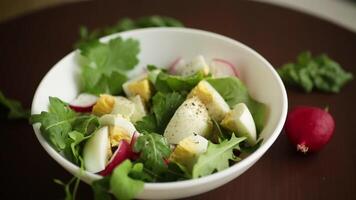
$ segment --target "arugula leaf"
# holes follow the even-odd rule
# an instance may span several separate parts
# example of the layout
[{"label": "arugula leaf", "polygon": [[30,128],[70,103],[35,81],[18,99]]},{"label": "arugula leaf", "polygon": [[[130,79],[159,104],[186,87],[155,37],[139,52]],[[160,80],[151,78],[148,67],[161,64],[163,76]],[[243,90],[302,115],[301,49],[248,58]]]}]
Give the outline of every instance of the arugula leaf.
[{"label": "arugula leaf", "polygon": [[68,105],[59,99],[55,97],[49,97],[49,101],[50,103],[48,112],[43,111],[41,114],[32,115],[30,119],[31,124],[37,123],[41,123],[41,133],[47,140],[57,151],[61,151],[65,149],[68,136],[68,134],[72,129],[72,123],[77,117],[76,113],[70,109]]},{"label": "arugula leaf", "polygon": [[229,160],[235,160],[237,159],[233,152],[234,149],[239,149],[238,144],[246,139],[244,136],[239,138],[232,134],[231,139],[223,141],[219,144],[216,144],[209,142],[208,149],[204,154],[200,155],[195,165],[194,165],[192,174],[193,178],[197,178],[211,174],[216,171],[221,171],[229,167]]},{"label": "arugula leaf", "polygon": [[48,112],[43,111],[41,114],[32,115],[30,119],[31,124],[37,123],[41,123],[40,132],[52,146],[56,150],[64,155],[67,159],[76,164],[79,164],[81,159],[81,144],[84,140],[88,139],[91,135],[100,125],[97,117],[93,115],[79,115],[70,109],[68,104],[55,97],[50,97],[49,100],[50,103]]},{"label": "arugula leaf", "polygon": [[208,78],[207,81],[215,88],[228,104],[231,108],[232,107],[239,103],[245,103],[249,109],[253,117],[256,127],[258,135],[263,129],[267,115],[267,109],[266,105],[255,100],[249,95],[246,87],[238,78],[234,77],[226,77],[224,78]]},{"label": "arugula leaf", "polygon": [[0,90],[0,107],[4,107],[4,111],[5,109],[7,113],[7,117],[10,119],[19,119],[23,118],[27,119],[30,115],[30,111],[23,108],[20,102],[15,100],[6,98],[2,92]]},{"label": "arugula leaf", "polygon": [[83,115],[75,119],[72,125],[74,130],[81,133],[85,135],[90,135],[98,129],[100,125],[98,117],[94,115]]},{"label": "arugula leaf", "polygon": [[167,166],[164,161],[164,159],[168,158],[171,152],[171,150],[167,141],[163,136],[155,133],[146,133],[138,138],[134,146],[134,151],[136,152],[140,152],[140,154],[139,161],[143,163],[146,168],[154,172],[155,173],[159,174],[167,170]]},{"label": "arugula leaf", "polygon": [[172,92],[178,92],[183,93],[188,92],[194,87],[202,80],[206,77],[205,76],[202,72],[198,72],[195,74],[188,76],[184,76],[172,75],[167,73],[163,70],[158,71],[158,69],[151,65],[149,69],[149,73],[148,76],[151,77],[150,80],[154,86],[157,91],[165,93]]},{"label": "arugula leaf", "polygon": [[99,29],[94,30],[90,32],[86,27],[82,26],[79,31],[80,39],[74,46],[79,47],[84,46],[95,41],[101,37],[115,33],[134,29],[152,27],[183,27],[183,24],[179,21],[173,18],[164,16],[152,15],[154,16],[148,16],[140,18],[135,20],[128,18],[124,18],[122,19],[112,26],[110,26]]},{"label": "arugula leaf", "polygon": [[138,41],[133,39],[123,39],[119,37],[111,40],[107,43],[94,42],[80,48],[82,57],[83,55],[82,78],[82,88],[83,92],[97,94],[104,93],[119,94],[122,90],[122,84],[128,79],[124,73],[132,69],[137,65],[138,61],[137,57],[140,50]]},{"label": "arugula leaf", "polygon": [[125,161],[115,168],[111,176],[110,181],[110,190],[114,195],[117,199],[123,200],[127,200],[132,199],[142,190],[144,186],[144,182],[139,180],[132,179],[132,178],[128,176],[133,167],[133,165],[130,160],[125,160]]},{"label": "arugula leaf", "polygon": [[314,89],[326,92],[338,93],[345,84],[353,79],[353,75],[349,72],[345,72],[340,65],[326,55],[324,54],[313,58],[310,52],[301,52],[298,57],[296,63],[289,63],[284,65],[277,70],[282,79],[285,83],[289,85],[298,87],[302,89],[306,92],[310,92]]},{"label": "arugula leaf", "polygon": [[[75,200],[77,191],[79,187],[80,179],[78,177],[74,176],[73,176],[71,180],[67,183],[65,183],[58,179],[54,179],[53,181],[57,184],[62,186],[64,188],[65,194],[65,200]],[[73,190],[72,192],[71,189],[71,188],[74,183]]]},{"label": "arugula leaf", "polygon": [[174,114],[178,107],[182,104],[185,99],[185,97],[180,94],[176,92],[170,93],[163,93],[159,92],[155,94],[155,95],[152,99],[152,105],[153,103],[152,109],[154,114],[156,118],[157,128],[158,126],[159,131],[163,133],[164,130],[169,122],[169,121]]}]

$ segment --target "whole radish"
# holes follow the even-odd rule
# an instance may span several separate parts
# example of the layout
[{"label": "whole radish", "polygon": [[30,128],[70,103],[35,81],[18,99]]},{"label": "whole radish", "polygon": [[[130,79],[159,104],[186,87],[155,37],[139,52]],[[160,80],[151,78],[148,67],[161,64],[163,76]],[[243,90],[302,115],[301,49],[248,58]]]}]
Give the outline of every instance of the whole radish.
[{"label": "whole radish", "polygon": [[317,152],[327,144],[331,138],[333,134],[335,126],[335,123],[333,118],[327,110],[322,109],[315,107],[303,106],[299,106],[290,111],[286,120],[285,129],[286,133],[290,141],[296,146],[297,150],[304,153],[311,152]]}]

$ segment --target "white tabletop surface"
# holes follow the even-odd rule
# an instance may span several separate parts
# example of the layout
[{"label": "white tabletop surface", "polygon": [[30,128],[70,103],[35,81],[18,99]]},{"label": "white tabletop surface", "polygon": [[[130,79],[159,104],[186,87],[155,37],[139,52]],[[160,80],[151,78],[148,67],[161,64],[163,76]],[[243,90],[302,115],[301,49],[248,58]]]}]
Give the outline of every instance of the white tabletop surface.
[{"label": "white tabletop surface", "polygon": [[356,33],[356,1],[348,0],[254,0],[256,1],[268,3],[285,7],[307,13],[329,21],[339,25]]}]

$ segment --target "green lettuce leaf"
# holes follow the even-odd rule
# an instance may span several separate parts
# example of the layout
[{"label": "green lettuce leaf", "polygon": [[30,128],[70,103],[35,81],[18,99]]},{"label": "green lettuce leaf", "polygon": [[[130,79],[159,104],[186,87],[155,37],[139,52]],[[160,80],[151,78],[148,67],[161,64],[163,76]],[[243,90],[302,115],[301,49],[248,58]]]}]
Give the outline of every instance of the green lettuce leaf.
[{"label": "green lettuce leaf", "polygon": [[344,71],[340,65],[336,62],[324,54],[313,58],[310,52],[301,52],[298,57],[296,63],[289,63],[284,65],[277,70],[280,76],[285,83],[292,86],[298,87],[302,89],[306,92],[310,92],[314,89],[325,92],[338,93],[345,84],[353,79],[353,75],[351,73]]},{"label": "green lettuce leaf", "polygon": [[193,178],[197,178],[212,174],[216,171],[218,172],[223,170],[229,167],[229,160],[236,161],[239,159],[233,154],[233,149],[239,149],[239,143],[245,140],[247,138],[243,137],[239,138],[232,134],[231,139],[222,141],[220,144],[216,144],[209,142],[208,149],[204,154],[200,155],[196,163],[193,168],[192,174]]},{"label": "green lettuce leaf", "polygon": [[156,119],[154,115],[155,114],[150,114],[143,117],[143,118],[135,123],[135,128],[136,128],[138,132],[142,133],[147,132],[157,132],[158,130]]},{"label": "green lettuce leaf", "polygon": [[115,168],[111,176],[110,181],[110,190],[117,199],[123,200],[127,200],[135,198],[136,195],[140,192],[141,192],[144,186],[144,182],[139,180],[136,180],[130,177],[129,176],[130,171],[133,169],[133,165],[130,160],[125,160],[125,161]]},{"label": "green lettuce leaf", "polygon": [[245,103],[249,109],[254,119],[258,135],[262,131],[264,126],[267,115],[267,107],[266,105],[255,100],[250,96],[246,87],[238,78],[234,77],[228,77],[224,78],[208,78],[207,81],[215,88],[228,104],[231,108],[239,103]]},{"label": "green lettuce leaf", "polygon": [[23,118],[28,119],[28,118],[30,115],[30,111],[23,108],[20,102],[12,99],[6,98],[2,92],[0,90],[0,109],[2,106],[4,110],[7,114],[7,117],[10,119],[21,119]]},{"label": "green lettuce leaf", "polygon": [[83,57],[82,62],[82,72],[81,76],[82,80],[82,91],[85,92],[95,94],[105,93],[118,94],[122,92],[122,85],[127,79],[125,73],[130,70],[131,70],[137,65],[138,61],[137,57],[140,50],[138,41],[133,39],[123,39],[119,37],[111,40],[107,43],[94,42],[85,46],[82,46],[80,50]]},{"label": "green lettuce leaf", "polygon": [[151,66],[147,69],[149,69],[149,73],[148,75],[150,80],[154,86],[157,91],[165,93],[172,92],[178,92],[182,94],[187,93],[194,87],[202,80],[206,77],[205,76],[202,72],[198,72],[195,74],[188,76],[184,76],[172,75],[167,73],[163,70],[160,70],[153,66]]},{"label": "green lettuce leaf", "polygon": [[140,152],[140,154],[139,161],[143,163],[145,167],[146,168],[152,171],[157,174],[159,174],[167,170],[167,166],[164,161],[164,159],[168,158],[171,152],[171,150],[167,141],[163,136],[155,133],[146,133],[146,134],[139,136],[134,146],[134,151],[136,152]]}]

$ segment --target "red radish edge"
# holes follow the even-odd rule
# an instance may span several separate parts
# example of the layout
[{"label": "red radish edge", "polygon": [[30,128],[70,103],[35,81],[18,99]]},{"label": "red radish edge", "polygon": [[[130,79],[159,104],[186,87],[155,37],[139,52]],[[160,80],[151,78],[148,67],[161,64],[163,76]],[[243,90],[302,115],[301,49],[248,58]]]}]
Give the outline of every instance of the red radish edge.
[{"label": "red radish edge", "polygon": [[119,143],[117,150],[114,153],[108,164],[104,170],[98,173],[101,174],[99,175],[105,176],[109,175],[113,171],[115,167],[122,163],[124,160],[129,159],[132,153],[132,151],[130,147],[130,144],[125,140],[121,140]]},{"label": "red radish edge", "polygon": [[181,57],[178,57],[178,58],[174,60],[171,64],[168,69],[169,73],[174,74],[176,73],[176,67],[178,63],[181,59]]},{"label": "red radish edge", "polygon": [[86,107],[82,107],[73,105],[69,105],[70,108],[76,112],[85,113],[92,112],[92,109],[95,104],[95,103],[91,105]]},{"label": "red radish edge", "polygon": [[225,64],[230,67],[233,71],[235,76],[238,77],[240,77],[240,73],[238,69],[236,69],[236,67],[230,62],[226,60],[218,58],[214,58],[213,61],[219,62]]},{"label": "red radish edge", "polygon": [[130,144],[130,146],[132,153],[130,157],[133,161],[134,160],[138,159],[139,155],[139,153],[133,151],[134,147],[135,142],[136,143],[138,136],[139,138],[139,134],[136,130],[132,136]]},{"label": "red radish edge", "polygon": [[93,107],[98,99],[97,96],[96,96],[89,94],[83,93],[79,95],[69,104],[69,107],[73,110],[77,112],[85,113],[87,112],[91,112]]}]

